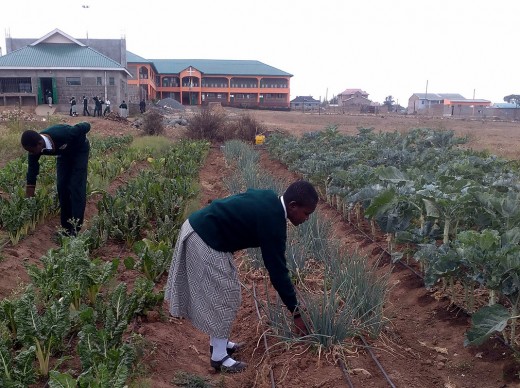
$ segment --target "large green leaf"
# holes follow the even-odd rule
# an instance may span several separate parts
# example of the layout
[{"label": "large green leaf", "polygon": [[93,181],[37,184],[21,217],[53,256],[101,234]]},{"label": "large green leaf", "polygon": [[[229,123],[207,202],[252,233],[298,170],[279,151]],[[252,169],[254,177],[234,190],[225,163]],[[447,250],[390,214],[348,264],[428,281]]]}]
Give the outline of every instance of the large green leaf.
[{"label": "large green leaf", "polygon": [[429,199],[423,198],[423,202],[425,206],[426,214],[427,217],[440,218],[442,213],[439,207],[435,201]]},{"label": "large green leaf", "polygon": [[409,180],[406,175],[397,168],[393,166],[389,166],[379,170],[379,179],[389,181],[394,183],[405,182]]},{"label": "large green leaf", "polygon": [[77,383],[75,379],[67,373],[60,373],[56,371],[51,371],[50,374],[50,379],[48,383],[49,387],[52,388],[75,388],[77,387]]},{"label": "large green leaf", "polygon": [[506,327],[507,323],[511,316],[508,310],[503,306],[499,304],[497,304],[490,306],[485,306],[478,310],[472,317],[472,327],[466,332],[465,337],[464,346],[473,345],[479,346],[483,343],[495,333],[503,331]]}]

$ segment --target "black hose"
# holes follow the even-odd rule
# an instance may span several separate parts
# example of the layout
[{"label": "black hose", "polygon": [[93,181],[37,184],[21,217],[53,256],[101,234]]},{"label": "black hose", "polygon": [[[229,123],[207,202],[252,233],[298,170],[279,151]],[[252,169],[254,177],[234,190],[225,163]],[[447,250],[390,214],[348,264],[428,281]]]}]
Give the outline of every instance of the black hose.
[{"label": "black hose", "polygon": [[365,340],[363,336],[359,336],[363,342],[365,347],[368,351],[372,358],[383,374],[385,378],[389,384],[390,387],[394,388],[396,387],[392,381],[390,379],[388,375],[382,366],[373,353],[370,346],[368,344]]}]

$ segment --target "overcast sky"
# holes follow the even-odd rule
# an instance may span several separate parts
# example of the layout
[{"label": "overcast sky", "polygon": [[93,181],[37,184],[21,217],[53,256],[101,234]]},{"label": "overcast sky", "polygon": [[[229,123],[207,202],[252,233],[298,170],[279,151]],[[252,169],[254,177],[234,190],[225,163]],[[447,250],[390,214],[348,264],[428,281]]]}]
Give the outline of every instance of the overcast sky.
[{"label": "overcast sky", "polygon": [[520,0],[431,0],[422,2],[415,0],[200,0],[196,1],[158,0],[140,1],[96,0],[4,0],[0,3],[0,46],[5,56],[5,33],[14,38],[40,38],[56,28],[76,38],[100,38],[115,39],[126,36],[127,50],[148,59],[225,59],[258,60],[291,74],[291,99],[301,95],[310,95],[317,99],[329,99],[347,89],[358,88],[368,92],[370,100],[382,102],[390,95],[404,106],[413,93],[458,93],[467,98],[487,99],[493,102],[503,102],[503,96],[520,93],[518,64],[520,57],[517,26],[520,13]]}]

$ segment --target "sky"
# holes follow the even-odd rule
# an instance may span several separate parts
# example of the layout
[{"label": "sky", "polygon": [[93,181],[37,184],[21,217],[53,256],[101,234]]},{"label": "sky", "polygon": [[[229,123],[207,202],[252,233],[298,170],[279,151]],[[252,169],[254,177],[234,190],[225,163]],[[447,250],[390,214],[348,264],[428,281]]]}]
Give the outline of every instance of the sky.
[{"label": "sky", "polygon": [[396,103],[405,106],[413,93],[458,93],[467,98],[486,99],[494,103],[503,101],[504,96],[520,93],[518,65],[520,57],[516,27],[520,13],[520,0],[321,0],[317,1],[303,0],[155,0],[151,1],[89,0],[3,0],[0,4],[0,48],[5,56],[5,37],[38,39],[57,28],[75,38],[117,39],[125,36],[127,50],[147,59],[220,59],[257,60],[291,74],[291,99],[300,96],[311,96],[318,100],[328,100],[347,89],[361,89],[369,94],[368,99],[381,103],[390,95]]}]

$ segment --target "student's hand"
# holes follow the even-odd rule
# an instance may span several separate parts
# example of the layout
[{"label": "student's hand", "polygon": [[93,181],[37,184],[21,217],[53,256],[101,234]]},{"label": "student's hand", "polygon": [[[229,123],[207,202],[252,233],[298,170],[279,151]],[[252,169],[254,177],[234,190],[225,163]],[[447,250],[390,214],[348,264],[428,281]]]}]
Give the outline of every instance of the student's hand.
[{"label": "student's hand", "polygon": [[35,193],[35,187],[33,186],[26,186],[26,198],[34,197]]},{"label": "student's hand", "polygon": [[295,331],[296,335],[300,336],[304,336],[309,334],[308,328],[307,327],[300,314],[301,313],[298,313],[294,315],[294,319]]}]

